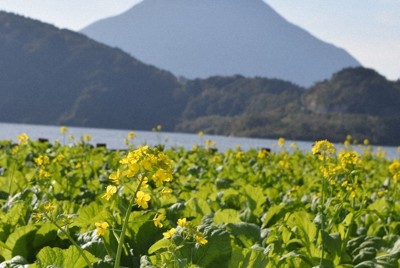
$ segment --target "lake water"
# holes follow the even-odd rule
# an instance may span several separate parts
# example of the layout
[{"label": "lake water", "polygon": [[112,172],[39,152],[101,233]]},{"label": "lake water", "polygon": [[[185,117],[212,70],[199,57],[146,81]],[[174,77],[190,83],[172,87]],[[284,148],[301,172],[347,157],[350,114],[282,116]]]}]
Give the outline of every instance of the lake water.
[{"label": "lake water", "polygon": [[[281,149],[278,145],[276,139],[266,139],[231,137],[220,136],[216,135],[205,135],[201,137],[195,134],[177,133],[162,132],[140,131],[133,130],[137,136],[133,139],[133,143],[137,145],[146,144],[151,145],[164,144],[168,147],[178,146],[188,149],[195,145],[204,145],[206,138],[216,143],[216,147],[221,151],[225,151],[229,149],[233,149],[238,146],[245,151],[251,148],[261,149],[262,148],[269,148],[273,151],[277,151]],[[36,140],[43,137],[53,143],[56,139],[63,143],[64,137],[60,132],[60,126],[52,126],[21,124],[0,123],[0,140],[17,140],[17,136],[24,132],[27,133],[31,140]],[[121,130],[93,128],[68,127],[67,137],[71,135],[77,140],[86,135],[91,135],[92,139],[90,143],[94,145],[101,143],[106,144],[107,148],[112,149],[127,149],[124,141],[130,130]],[[389,159],[399,158],[397,147],[382,146],[382,147],[373,146],[373,151],[382,150],[386,152]],[[312,142],[296,141],[297,148],[307,152],[311,151]],[[286,140],[286,146],[290,151],[290,144],[294,141]],[[338,149],[342,148],[342,144],[336,144]],[[71,142],[66,137],[66,143]],[[356,150],[362,150],[358,147],[355,147]]]}]

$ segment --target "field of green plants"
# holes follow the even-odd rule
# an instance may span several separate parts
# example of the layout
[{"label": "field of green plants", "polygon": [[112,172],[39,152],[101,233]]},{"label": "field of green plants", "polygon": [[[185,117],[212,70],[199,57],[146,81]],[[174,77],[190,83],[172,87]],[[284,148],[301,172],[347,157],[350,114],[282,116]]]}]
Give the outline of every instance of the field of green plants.
[{"label": "field of green plants", "polygon": [[18,136],[18,143],[0,141],[0,267],[219,267],[245,268],[252,267],[400,267],[400,160],[388,160],[382,151],[374,152],[366,140],[356,153],[349,137],[342,151],[337,151],[333,144],[325,140],[316,142],[308,153],[297,149],[295,144],[287,145],[283,139],[278,140],[280,151],[271,152],[267,149],[243,151],[239,147],[223,152],[213,149],[213,142],[199,137],[199,144],[191,149],[155,147],[135,144],[133,131],[126,139],[127,150],[109,150],[103,147],[94,147],[89,144],[90,135],[75,141],[67,140],[68,129],[62,127],[59,141],[53,143],[33,141],[24,133]]}]

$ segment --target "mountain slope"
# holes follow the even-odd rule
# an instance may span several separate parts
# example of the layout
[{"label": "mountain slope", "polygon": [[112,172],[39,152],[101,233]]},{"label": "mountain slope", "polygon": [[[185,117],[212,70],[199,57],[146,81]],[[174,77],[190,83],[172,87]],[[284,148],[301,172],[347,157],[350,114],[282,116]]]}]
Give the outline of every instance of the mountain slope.
[{"label": "mountain slope", "polygon": [[83,29],[81,32],[100,42],[123,49],[136,57],[140,60],[170,71],[176,75],[191,78],[203,78],[215,75],[232,75],[239,74],[250,77],[258,76],[283,79],[305,86],[309,86],[315,82],[328,78],[335,72],[350,66],[359,66],[358,62],[345,51],[319,40],[300,28],[286,21],[271,8],[261,0],[144,0],[123,14],[96,22]]},{"label": "mountain slope", "polygon": [[175,77],[169,73],[144,64],[118,49],[113,49],[92,40],[81,34],[56,28],[51,25],[0,11],[0,121],[48,124],[65,124],[83,126],[121,128],[150,129],[160,123],[171,129],[174,120],[181,112],[173,97],[173,92],[179,85]]}]

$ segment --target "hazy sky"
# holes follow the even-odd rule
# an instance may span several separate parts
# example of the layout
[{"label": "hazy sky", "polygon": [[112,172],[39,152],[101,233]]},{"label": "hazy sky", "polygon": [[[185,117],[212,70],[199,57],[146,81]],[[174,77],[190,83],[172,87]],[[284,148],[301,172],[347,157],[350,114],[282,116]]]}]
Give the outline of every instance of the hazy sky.
[{"label": "hazy sky", "polygon": [[[392,80],[400,79],[400,0],[304,0],[300,1],[292,0],[263,0],[289,21],[301,27],[320,39],[345,49],[357,59],[363,66],[373,68],[383,75]],[[79,30],[95,20],[122,13],[141,0],[0,0],[0,9],[23,15],[53,24],[59,27],[74,30]]]}]

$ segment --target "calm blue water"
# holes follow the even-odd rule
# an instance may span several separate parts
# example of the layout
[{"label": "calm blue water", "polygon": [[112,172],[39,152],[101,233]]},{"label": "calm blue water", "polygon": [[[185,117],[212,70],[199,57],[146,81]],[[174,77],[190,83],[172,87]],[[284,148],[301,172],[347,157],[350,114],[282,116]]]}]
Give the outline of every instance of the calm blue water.
[{"label": "calm blue water", "polygon": [[[189,149],[194,145],[204,145],[206,139],[214,141],[218,149],[222,151],[235,148],[238,146],[245,151],[251,148],[261,149],[266,147],[276,151],[280,150],[276,140],[272,139],[241,138],[237,137],[229,137],[214,135],[204,135],[202,138],[195,134],[174,133],[164,132],[138,131],[134,130],[136,136],[133,140],[133,144],[140,145],[144,144],[155,145],[162,143],[168,147],[179,146]],[[40,138],[45,138],[52,142],[56,140],[63,142],[64,137],[60,132],[60,126],[52,126],[21,124],[0,123],[0,140],[11,140],[16,141],[18,136],[23,132],[27,133],[31,140],[36,140]],[[67,136],[72,135],[77,142],[83,135],[91,135],[92,139],[90,143],[94,145],[98,143],[105,143],[109,149],[127,149],[124,140],[130,130],[122,130],[91,128],[68,127],[68,131]],[[379,147],[373,146],[373,150],[384,150],[387,154],[388,159],[399,158],[397,147],[389,147],[385,146]],[[295,141],[297,147],[304,151],[309,152],[313,142]],[[286,140],[286,146],[290,149],[290,144],[294,141]],[[71,142],[68,138],[65,138],[66,143]],[[337,144],[339,150],[343,145]],[[362,150],[356,147],[355,150]]]}]

